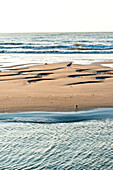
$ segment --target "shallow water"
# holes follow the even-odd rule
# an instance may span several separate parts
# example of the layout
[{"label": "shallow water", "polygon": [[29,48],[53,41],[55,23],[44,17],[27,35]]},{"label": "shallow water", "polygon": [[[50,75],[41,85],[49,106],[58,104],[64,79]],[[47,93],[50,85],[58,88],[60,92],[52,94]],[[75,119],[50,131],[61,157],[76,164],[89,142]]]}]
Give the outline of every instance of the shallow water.
[{"label": "shallow water", "polygon": [[[113,61],[113,33],[108,32],[110,33],[27,33],[5,34],[0,34],[0,71],[7,71],[11,70],[2,67],[11,66],[22,64],[27,65],[39,64],[52,63],[67,62],[71,61],[76,64],[90,64],[94,62]],[[12,67],[15,68],[17,67]]]},{"label": "shallow water", "polygon": [[[96,109],[89,111],[75,112],[76,118],[75,120],[74,112],[59,113],[53,113],[43,112],[39,114],[35,112],[31,113],[19,113],[5,114],[0,114],[0,162],[0,169],[63,169],[100,169],[105,170],[107,169],[111,170],[113,167],[112,153],[113,145],[113,109]],[[70,118],[76,121],[72,123],[67,123],[70,122]],[[42,120],[43,123],[37,123],[37,120]],[[82,118],[86,117],[86,120],[82,119]],[[61,120],[62,123],[57,123]],[[53,120],[54,123],[50,122]],[[63,120],[61,119],[63,115]],[[79,122],[77,121],[79,117]]]},{"label": "shallow water", "polygon": [[107,109],[103,108],[86,111],[82,111],[66,112],[38,112],[40,111],[34,112],[28,112],[10,113],[6,113],[0,114],[0,122],[16,122],[21,123],[19,122],[26,123],[65,123],[86,121],[93,120],[102,120],[108,118],[113,118],[113,109],[111,108]]}]

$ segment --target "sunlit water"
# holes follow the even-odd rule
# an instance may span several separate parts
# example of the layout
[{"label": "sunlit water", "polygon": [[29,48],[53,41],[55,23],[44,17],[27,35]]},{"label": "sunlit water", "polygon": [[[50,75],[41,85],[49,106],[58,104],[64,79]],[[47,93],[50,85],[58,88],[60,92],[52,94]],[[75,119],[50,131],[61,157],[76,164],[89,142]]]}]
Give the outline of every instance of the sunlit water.
[{"label": "sunlit water", "polygon": [[113,33],[108,32],[110,33],[27,33],[5,34],[0,34],[0,71],[8,71],[5,69],[1,67],[8,66],[9,66],[21,64],[27,65],[36,64],[55,63],[62,62],[67,62],[72,61],[73,63],[80,64],[90,64],[94,62],[113,61]]},{"label": "sunlit water", "polygon": [[[77,112],[58,112],[53,113],[45,112],[34,112],[1,114],[0,117],[0,169],[9,169],[13,170],[18,169],[81,169],[100,169],[104,170],[109,169],[109,170],[113,169],[113,109],[94,109],[96,110]],[[73,123],[69,120],[73,120]],[[61,121],[63,123],[57,123]]]}]

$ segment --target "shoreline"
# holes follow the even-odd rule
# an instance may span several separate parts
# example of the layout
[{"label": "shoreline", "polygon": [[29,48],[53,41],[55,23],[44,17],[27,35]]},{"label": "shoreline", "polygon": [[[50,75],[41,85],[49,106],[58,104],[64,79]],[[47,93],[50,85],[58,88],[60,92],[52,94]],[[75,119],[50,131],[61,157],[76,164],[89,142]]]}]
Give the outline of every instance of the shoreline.
[{"label": "shoreline", "polygon": [[[65,66],[69,63],[53,63],[55,64],[40,65],[36,65],[20,67],[19,69],[13,70],[6,72],[0,72],[0,113],[15,112],[38,111],[47,111],[62,112],[88,110],[99,108],[113,108],[113,94],[112,90],[113,84],[113,68],[101,66],[99,63],[95,63],[88,65],[84,65],[74,64],[70,67]],[[103,63],[108,64],[108,61]],[[76,104],[78,107],[76,110]]]},{"label": "shoreline", "polygon": [[73,110],[51,110],[53,109],[49,110],[19,110],[21,109],[17,110],[17,109],[13,111],[10,111],[12,110],[1,112],[0,110],[0,114],[11,114],[26,113],[36,113],[34,112],[39,113],[72,113],[76,112],[74,113],[84,112],[93,111],[99,109],[113,109],[113,105],[112,107],[107,106],[109,107],[93,107],[84,109],[83,107],[83,109]]}]

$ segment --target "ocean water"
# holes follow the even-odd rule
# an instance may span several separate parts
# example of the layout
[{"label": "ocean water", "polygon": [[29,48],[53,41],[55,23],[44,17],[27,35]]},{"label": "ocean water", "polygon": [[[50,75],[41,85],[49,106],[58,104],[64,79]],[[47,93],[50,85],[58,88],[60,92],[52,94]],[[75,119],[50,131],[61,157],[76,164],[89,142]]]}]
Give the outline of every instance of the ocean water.
[{"label": "ocean water", "polygon": [[1,66],[0,70],[3,71],[2,67],[7,66],[18,65],[22,64],[25,65],[50,63],[67,62],[72,61],[73,63],[80,64],[89,64],[94,62],[113,61],[113,33],[107,32],[109,33],[26,33],[4,34],[0,34],[0,66]]},{"label": "ocean water", "polygon": [[78,169],[94,170],[95,169],[109,170],[113,169],[113,109],[106,109],[97,109],[88,111],[70,112],[54,112],[56,113],[44,112],[6,113],[0,115],[0,169],[9,169],[13,170],[18,169],[22,169],[26,170],[31,169],[66,169],[66,170],[73,169],[73,170]]},{"label": "ocean water", "polygon": [[10,34],[0,34],[0,53],[37,53],[59,53],[63,54],[82,53],[113,53],[113,33],[111,32],[108,33],[36,33]]}]

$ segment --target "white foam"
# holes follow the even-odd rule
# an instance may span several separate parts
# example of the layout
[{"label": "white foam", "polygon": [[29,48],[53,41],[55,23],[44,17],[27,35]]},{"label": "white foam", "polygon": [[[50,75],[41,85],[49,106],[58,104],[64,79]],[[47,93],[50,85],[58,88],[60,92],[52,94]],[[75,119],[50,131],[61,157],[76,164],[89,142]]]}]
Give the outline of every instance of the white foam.
[{"label": "white foam", "polygon": [[[113,54],[1,54],[0,57],[0,65],[2,65],[2,67],[0,69],[2,72],[3,68],[2,70],[3,65],[5,67],[17,65],[26,64],[24,65],[29,64],[30,66],[30,62],[32,65],[32,63],[37,64],[54,63],[67,62],[71,61],[75,64],[90,64],[96,62],[102,62],[113,61]],[[113,65],[108,64],[105,66],[112,67]]]}]

